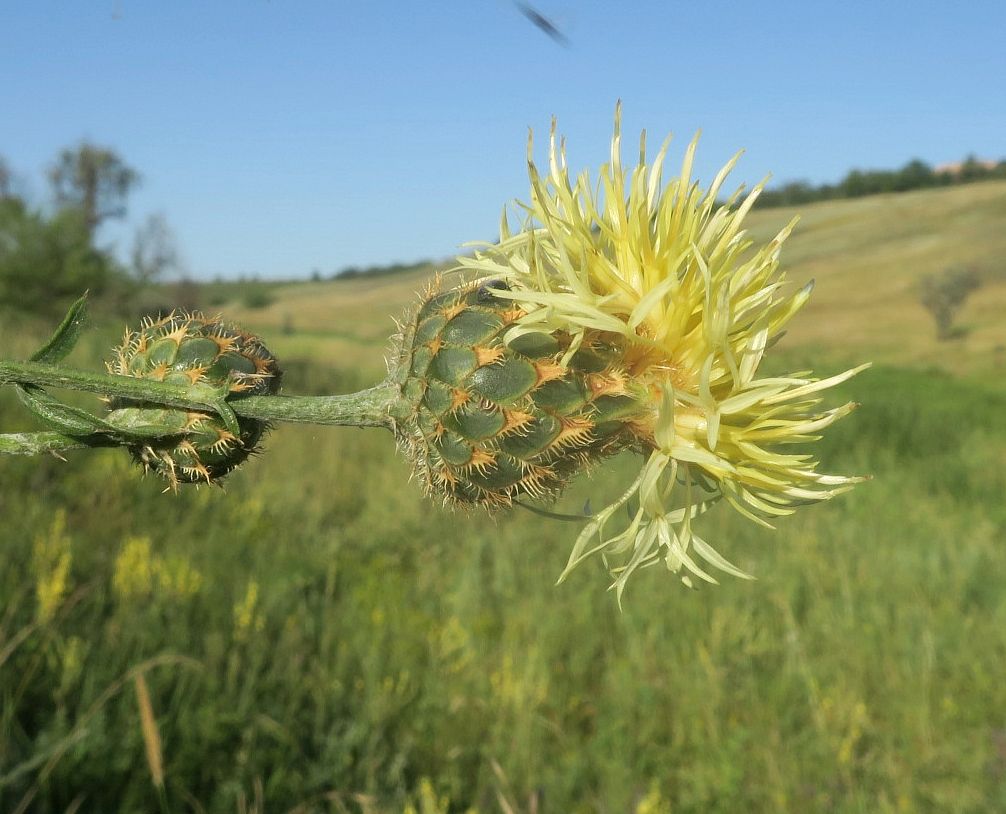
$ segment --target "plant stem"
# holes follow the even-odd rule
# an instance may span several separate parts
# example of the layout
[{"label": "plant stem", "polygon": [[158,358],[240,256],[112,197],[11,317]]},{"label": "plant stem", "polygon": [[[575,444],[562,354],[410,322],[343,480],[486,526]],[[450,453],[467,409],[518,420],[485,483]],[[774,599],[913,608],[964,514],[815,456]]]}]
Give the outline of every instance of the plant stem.
[{"label": "plant stem", "polygon": [[[204,384],[182,385],[104,373],[95,373],[38,362],[0,361],[0,384],[31,384],[91,392],[106,397],[116,397],[216,413],[215,403],[222,397],[219,392]],[[386,380],[377,386],[351,394],[328,396],[232,396],[226,402],[238,415],[265,420],[340,425],[393,427],[390,408],[398,396],[398,386]],[[55,438],[59,433],[21,434],[21,436],[51,436],[40,442],[57,444],[51,449],[71,447],[60,446]],[[0,452],[7,451],[0,445]]]},{"label": "plant stem", "polygon": [[[79,370],[41,362],[30,362],[0,361],[0,384],[34,384],[90,392],[106,396],[116,396],[143,401],[152,401],[178,407],[193,406],[192,389],[187,386],[157,382],[152,380]],[[205,393],[199,402],[206,409]]]},{"label": "plant stem", "polygon": [[54,453],[74,449],[110,446],[117,446],[118,442],[108,436],[100,434],[73,436],[57,432],[29,432],[23,433],[0,434],[0,454],[13,455],[34,455],[50,452]]},{"label": "plant stem", "polygon": [[250,396],[228,401],[238,415],[259,419],[333,425],[392,427],[393,422],[389,414],[390,407],[398,395],[398,387],[392,383],[385,382],[371,388],[349,394],[326,396]]}]

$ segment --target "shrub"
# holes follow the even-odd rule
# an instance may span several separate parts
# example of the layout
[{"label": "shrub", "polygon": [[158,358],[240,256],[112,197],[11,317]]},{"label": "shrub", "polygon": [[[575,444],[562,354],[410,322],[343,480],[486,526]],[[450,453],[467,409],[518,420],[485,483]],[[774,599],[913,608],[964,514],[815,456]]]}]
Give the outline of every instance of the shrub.
[{"label": "shrub", "polygon": [[962,331],[953,328],[954,317],[969,295],[981,285],[981,277],[975,269],[964,267],[953,267],[945,269],[942,273],[924,277],[920,286],[919,301],[931,314],[936,324],[937,338],[942,342],[960,335]]}]

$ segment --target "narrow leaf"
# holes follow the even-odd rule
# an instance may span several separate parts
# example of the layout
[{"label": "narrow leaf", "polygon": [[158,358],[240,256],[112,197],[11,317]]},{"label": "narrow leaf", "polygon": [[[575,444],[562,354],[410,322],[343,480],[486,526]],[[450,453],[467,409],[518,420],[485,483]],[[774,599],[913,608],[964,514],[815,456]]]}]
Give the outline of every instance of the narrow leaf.
[{"label": "narrow leaf", "polygon": [[18,397],[26,408],[42,421],[65,433],[74,434],[89,434],[95,432],[115,432],[113,427],[87,411],[64,404],[50,395],[40,388],[33,386],[17,386]]},{"label": "narrow leaf", "polygon": [[85,294],[73,303],[59,326],[46,345],[31,357],[31,361],[43,362],[53,364],[59,362],[71,352],[75,345],[86,321],[86,305],[87,295]]}]

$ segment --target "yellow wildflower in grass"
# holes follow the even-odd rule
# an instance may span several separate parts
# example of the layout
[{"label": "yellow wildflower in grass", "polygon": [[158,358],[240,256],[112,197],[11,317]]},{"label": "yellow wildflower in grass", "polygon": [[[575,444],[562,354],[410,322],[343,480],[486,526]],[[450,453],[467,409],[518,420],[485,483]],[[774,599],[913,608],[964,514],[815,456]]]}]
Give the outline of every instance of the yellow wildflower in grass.
[{"label": "yellow wildflower in grass", "polygon": [[167,558],[156,558],[154,563],[157,585],[161,594],[177,599],[184,599],[192,596],[200,590],[203,582],[202,574],[197,570],[183,557],[175,556]]},{"label": "yellow wildflower in grass", "polygon": [[[426,776],[420,779],[416,802],[406,802],[403,814],[446,814],[450,809],[449,801],[446,797],[438,796],[432,783]],[[475,809],[469,809],[468,814],[476,814]]]},{"label": "yellow wildflower in grass", "polygon": [[58,654],[57,660],[60,674],[56,697],[61,699],[66,697],[75,687],[83,672],[88,649],[87,643],[79,637],[71,636],[67,638],[60,637],[55,640],[55,647]]},{"label": "yellow wildflower in grass", "polygon": [[37,601],[37,619],[43,623],[50,621],[58,609],[67,591],[72,558],[71,551],[71,541],[66,532],[66,518],[64,510],[58,510],[48,533],[39,535],[34,542],[32,561]]},{"label": "yellow wildflower in grass", "polygon": [[120,600],[148,597],[155,594],[159,597],[173,599],[185,599],[198,592],[203,582],[202,576],[186,559],[179,557],[163,558],[153,553],[151,540],[147,537],[128,537],[115,561],[112,584],[114,591]]},{"label": "yellow wildflower in grass", "polygon": [[259,632],[263,629],[264,619],[258,610],[259,602],[259,586],[256,580],[249,580],[244,598],[239,602],[235,604],[233,611],[235,639],[239,641],[245,641],[249,639],[251,634]]},{"label": "yellow wildflower in grass", "polygon": [[[740,154],[733,157],[705,191],[691,179],[696,140],[688,145],[679,176],[664,184],[662,172],[669,139],[648,166],[642,134],[638,165],[626,170],[620,161],[620,107],[616,112],[610,162],[602,167],[596,188],[586,172],[571,178],[553,122],[547,174],[540,173],[528,148],[531,195],[522,229],[512,234],[504,212],[500,241],[459,262],[483,278],[505,280],[510,290],[493,290],[496,297],[512,299],[523,313],[508,334],[508,342],[526,333],[563,332],[572,338],[565,362],[581,347],[604,338],[622,348],[621,370],[615,372],[645,386],[651,401],[650,418],[633,429],[645,461],[637,478],[617,500],[594,516],[576,542],[560,581],[583,559],[600,552],[611,569],[619,598],[631,573],[662,559],[673,573],[687,572],[714,583],[706,565],[747,578],[695,532],[692,520],[720,499],[759,524],[793,512],[798,506],[831,498],[863,478],[819,474],[812,455],[787,451],[787,444],[816,440],[818,432],[854,409],[852,402],[830,410],[819,410],[820,392],[851,377],[866,365],[820,381],[803,372],[784,377],[757,378],[764,354],[810,295],[811,286],[788,292],[779,264],[780,248],[796,222],[791,222],[765,246],[755,247],[741,227],[763,185],[742,196],[740,189],[721,205],[716,198]],[[609,534],[617,512],[636,501],[626,527]]]},{"label": "yellow wildflower in grass", "polygon": [[646,795],[638,801],[634,810],[634,814],[671,814],[672,808],[661,793],[658,785],[655,781],[652,782]]},{"label": "yellow wildflower in grass", "polygon": [[150,539],[146,537],[129,537],[125,541],[115,561],[112,581],[113,589],[120,600],[128,600],[132,598],[141,598],[149,596],[153,589],[155,568]]}]

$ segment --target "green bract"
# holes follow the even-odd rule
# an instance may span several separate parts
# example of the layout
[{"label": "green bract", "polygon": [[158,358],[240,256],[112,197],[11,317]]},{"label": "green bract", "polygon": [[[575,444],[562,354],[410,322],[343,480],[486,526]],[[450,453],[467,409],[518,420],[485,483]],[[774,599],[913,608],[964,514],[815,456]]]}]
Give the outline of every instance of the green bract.
[{"label": "green bract", "polygon": [[426,490],[450,502],[495,508],[508,505],[516,498],[554,496],[584,467],[636,443],[636,429],[648,422],[647,393],[630,382],[622,367],[618,339],[592,333],[576,347],[567,332],[526,332],[507,343],[504,337],[524,312],[497,294],[506,286],[493,282],[428,293],[400,339],[400,351],[391,373],[401,386],[401,396],[392,410],[399,439]]},{"label": "green bract", "polygon": [[[224,393],[264,395],[278,392],[281,376],[277,361],[258,338],[229,324],[194,313],[175,312],[160,320],[147,320],[137,332],[128,332],[108,368],[111,373],[183,385],[208,384]],[[230,426],[220,416],[205,412],[116,399],[111,402],[115,426],[127,431],[151,426],[178,430],[176,435],[163,435],[127,446],[138,463],[166,478],[172,488],[179,483],[211,482],[229,473],[252,453],[266,429],[267,422],[243,417]]]}]

